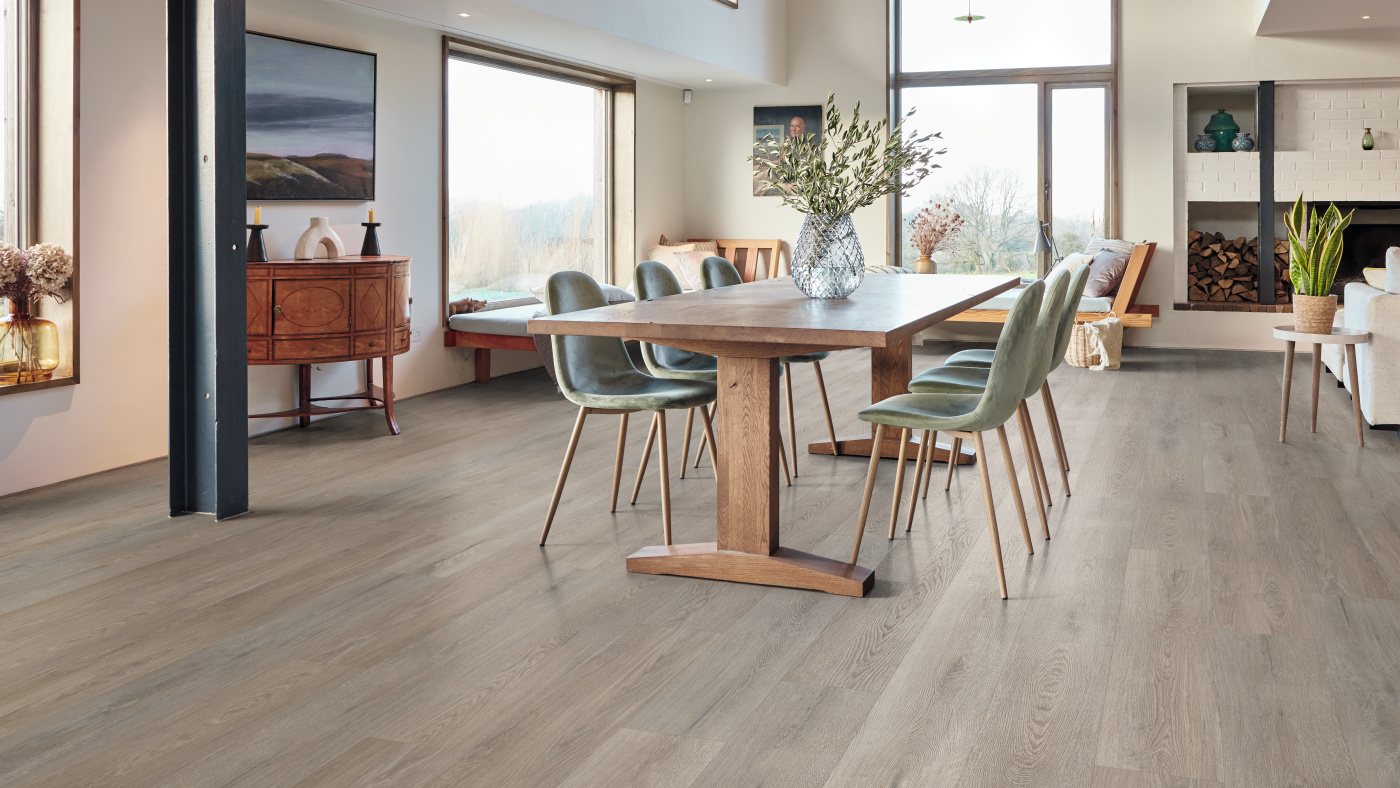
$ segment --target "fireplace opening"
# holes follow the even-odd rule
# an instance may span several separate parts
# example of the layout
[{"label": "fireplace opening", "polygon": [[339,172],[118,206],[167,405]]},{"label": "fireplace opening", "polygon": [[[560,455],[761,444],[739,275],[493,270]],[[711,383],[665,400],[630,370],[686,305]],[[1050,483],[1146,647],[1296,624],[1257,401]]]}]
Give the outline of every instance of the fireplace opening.
[{"label": "fireplace opening", "polygon": [[[1351,224],[1343,233],[1343,252],[1331,292],[1342,302],[1346,283],[1364,281],[1363,268],[1384,267],[1386,251],[1393,246],[1400,246],[1400,202],[1337,202],[1337,207],[1344,214],[1355,209]],[[1321,214],[1329,204],[1313,203],[1308,210],[1315,208]]]}]

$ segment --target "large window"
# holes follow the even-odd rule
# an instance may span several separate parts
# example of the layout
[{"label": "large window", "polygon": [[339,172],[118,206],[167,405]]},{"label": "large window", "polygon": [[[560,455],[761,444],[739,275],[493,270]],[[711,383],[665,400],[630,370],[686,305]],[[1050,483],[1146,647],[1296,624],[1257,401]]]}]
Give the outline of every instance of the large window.
[{"label": "large window", "polygon": [[466,298],[494,301],[527,296],[557,270],[578,270],[608,282],[611,269],[611,143],[613,86],[509,62],[451,52],[447,64],[446,204],[447,300]]},{"label": "large window", "polygon": [[[916,132],[941,131],[947,150],[933,174],[903,198],[896,198],[891,235],[899,241],[899,262],[910,266],[917,253],[909,246],[909,219],[929,203],[949,205],[965,219],[958,241],[936,255],[941,273],[1011,273],[1038,277],[1053,263],[1052,252],[1037,253],[1037,238],[1043,226],[1061,256],[1082,249],[1093,234],[1111,235],[1116,232],[1112,119],[1115,87],[1116,0],[971,0],[894,0],[891,102],[896,115],[915,109],[911,125]],[[985,18],[966,21],[968,14]]]}]

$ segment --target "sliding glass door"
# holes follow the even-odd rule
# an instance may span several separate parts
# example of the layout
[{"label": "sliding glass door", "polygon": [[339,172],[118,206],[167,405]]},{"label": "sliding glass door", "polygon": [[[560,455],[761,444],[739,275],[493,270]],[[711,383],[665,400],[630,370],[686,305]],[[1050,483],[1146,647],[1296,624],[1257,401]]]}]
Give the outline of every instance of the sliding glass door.
[{"label": "sliding glass door", "polygon": [[492,301],[527,296],[557,270],[579,270],[607,282],[609,267],[609,89],[453,56],[447,64],[447,289],[450,301],[465,298]]}]

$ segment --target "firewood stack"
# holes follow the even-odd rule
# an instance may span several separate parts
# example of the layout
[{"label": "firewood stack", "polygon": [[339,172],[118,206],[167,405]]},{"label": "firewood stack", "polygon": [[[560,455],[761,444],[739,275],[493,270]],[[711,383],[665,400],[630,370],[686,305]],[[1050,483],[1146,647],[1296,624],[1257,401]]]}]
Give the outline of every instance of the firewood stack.
[{"label": "firewood stack", "polygon": [[[1220,233],[1189,231],[1188,236],[1188,300],[1206,302],[1257,303],[1259,299],[1258,288],[1258,239],[1241,237],[1229,240]],[[1288,245],[1286,241],[1277,241],[1274,248],[1273,261],[1275,272],[1275,303],[1286,304],[1291,302],[1288,266]]]}]

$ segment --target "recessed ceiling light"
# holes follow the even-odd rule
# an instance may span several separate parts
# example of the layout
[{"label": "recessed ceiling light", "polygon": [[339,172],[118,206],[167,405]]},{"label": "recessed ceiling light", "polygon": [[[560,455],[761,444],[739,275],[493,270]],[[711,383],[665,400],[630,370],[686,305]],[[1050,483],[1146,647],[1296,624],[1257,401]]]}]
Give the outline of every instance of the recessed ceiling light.
[{"label": "recessed ceiling light", "polygon": [[713,79],[708,78],[704,81],[709,82],[713,82]]},{"label": "recessed ceiling light", "polygon": [[468,13],[464,12],[460,13],[459,12],[457,16],[465,18],[472,16]]},{"label": "recessed ceiling light", "polygon": [[1361,17],[1363,20],[1367,20],[1371,19],[1371,16],[1367,15],[1365,15]]}]

